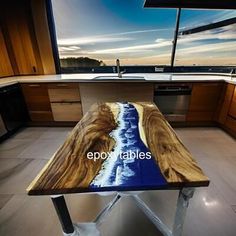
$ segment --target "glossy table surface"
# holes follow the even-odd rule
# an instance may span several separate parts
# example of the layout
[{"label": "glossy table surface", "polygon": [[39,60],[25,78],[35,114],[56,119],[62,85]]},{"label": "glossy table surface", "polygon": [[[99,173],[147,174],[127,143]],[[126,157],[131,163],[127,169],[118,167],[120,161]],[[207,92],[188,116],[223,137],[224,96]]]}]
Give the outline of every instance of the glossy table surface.
[{"label": "glossy table surface", "polygon": [[184,146],[159,110],[153,103],[141,102],[134,103],[122,102],[117,103],[105,103],[93,105],[89,111],[75,127],[63,144],[53,156],[35,179],[27,189],[29,195],[46,195],[87,192],[114,191],[128,191],[162,189],[179,189],[183,187],[200,187],[209,185],[209,180],[204,174],[193,158],[188,150]]}]

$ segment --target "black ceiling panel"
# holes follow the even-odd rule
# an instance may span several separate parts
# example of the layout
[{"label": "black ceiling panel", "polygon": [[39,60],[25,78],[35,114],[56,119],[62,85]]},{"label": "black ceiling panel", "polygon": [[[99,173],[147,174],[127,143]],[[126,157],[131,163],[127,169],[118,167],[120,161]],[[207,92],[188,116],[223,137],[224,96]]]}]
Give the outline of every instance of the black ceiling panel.
[{"label": "black ceiling panel", "polygon": [[236,9],[236,0],[146,0],[144,6],[144,7],[149,8],[181,8],[200,9]]}]

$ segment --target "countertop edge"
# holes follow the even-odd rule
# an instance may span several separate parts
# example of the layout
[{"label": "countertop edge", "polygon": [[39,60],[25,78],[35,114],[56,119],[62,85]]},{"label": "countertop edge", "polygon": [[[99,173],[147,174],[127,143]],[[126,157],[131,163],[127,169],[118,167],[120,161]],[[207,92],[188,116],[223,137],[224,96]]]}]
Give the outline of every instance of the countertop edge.
[{"label": "countertop edge", "polygon": [[[218,75],[196,74],[197,75],[177,74],[172,75],[168,74],[139,74],[146,79],[113,79],[115,80],[108,79],[94,80],[95,77],[102,76],[112,76],[109,74],[100,74],[102,75],[94,74],[63,74],[61,75],[53,75],[31,76],[19,76],[0,78],[0,88],[11,85],[19,83],[58,83],[56,82],[63,83],[67,82],[90,83],[148,83],[161,83],[182,82],[180,83],[189,82],[225,82],[236,85],[236,78],[232,79],[232,77],[228,75],[228,76],[220,74]],[[133,76],[137,76],[137,74],[127,74],[131,77]],[[77,77],[81,76],[81,78],[72,78],[77,76]],[[204,78],[199,79],[199,76],[201,76]],[[160,77],[156,80],[155,77]]]}]

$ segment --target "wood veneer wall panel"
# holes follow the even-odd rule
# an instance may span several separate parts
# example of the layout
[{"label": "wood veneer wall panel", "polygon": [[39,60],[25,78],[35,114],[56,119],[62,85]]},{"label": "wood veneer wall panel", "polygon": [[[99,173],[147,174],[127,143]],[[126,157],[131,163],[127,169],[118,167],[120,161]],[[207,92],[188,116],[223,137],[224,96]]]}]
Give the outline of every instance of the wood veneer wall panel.
[{"label": "wood veneer wall panel", "polygon": [[35,35],[34,28],[32,22],[32,18],[30,5],[30,1],[26,0],[21,1],[11,0],[2,5],[1,12],[1,19],[3,27],[4,36],[6,40],[7,47],[9,54],[9,56],[15,75],[34,74],[41,74],[43,73],[41,60]]},{"label": "wood veneer wall panel", "polygon": [[14,75],[14,74],[9,57],[7,50],[7,49],[3,35],[2,30],[0,27],[0,77],[9,76]]},{"label": "wood veneer wall panel", "polygon": [[54,74],[56,73],[54,60],[53,55],[51,42],[50,38],[50,34],[49,30],[48,25],[46,10],[45,0],[38,0],[36,1],[31,1],[32,14],[33,18],[34,27],[38,45],[40,54],[41,57],[43,70],[44,74]]}]

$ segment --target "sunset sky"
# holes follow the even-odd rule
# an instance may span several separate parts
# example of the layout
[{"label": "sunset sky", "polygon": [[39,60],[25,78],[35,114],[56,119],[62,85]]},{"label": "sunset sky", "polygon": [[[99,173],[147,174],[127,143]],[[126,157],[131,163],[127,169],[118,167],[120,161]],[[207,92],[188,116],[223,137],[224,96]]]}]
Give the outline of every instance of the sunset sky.
[{"label": "sunset sky", "polygon": [[[176,17],[176,9],[143,9],[144,0],[52,0],[55,20],[59,52],[61,58],[70,57],[88,57],[102,60],[108,65],[114,65],[116,57],[120,59],[123,65],[156,65],[161,64],[169,65]],[[236,24],[179,38],[175,65],[236,65]],[[222,20],[236,16],[236,11],[183,10],[181,18],[180,29],[186,29]]]}]

